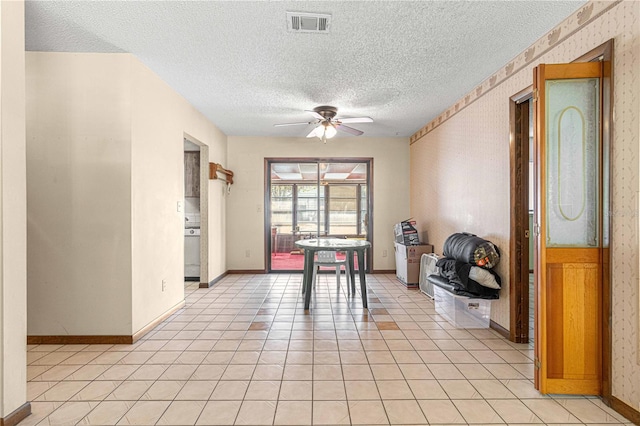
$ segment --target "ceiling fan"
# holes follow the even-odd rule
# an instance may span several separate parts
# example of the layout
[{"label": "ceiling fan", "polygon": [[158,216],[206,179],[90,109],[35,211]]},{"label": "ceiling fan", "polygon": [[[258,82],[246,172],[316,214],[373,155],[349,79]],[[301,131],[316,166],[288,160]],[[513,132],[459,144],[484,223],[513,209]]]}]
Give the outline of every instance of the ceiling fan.
[{"label": "ceiling fan", "polygon": [[326,140],[335,136],[338,130],[346,132],[359,137],[363,132],[357,129],[345,125],[344,123],[364,123],[373,122],[373,119],[369,117],[357,117],[343,118],[337,117],[337,108],[332,106],[319,106],[311,110],[305,110],[314,116],[314,120],[306,122],[275,124],[276,127],[283,126],[316,124],[316,126],[307,136],[307,138],[317,137],[326,143]]}]

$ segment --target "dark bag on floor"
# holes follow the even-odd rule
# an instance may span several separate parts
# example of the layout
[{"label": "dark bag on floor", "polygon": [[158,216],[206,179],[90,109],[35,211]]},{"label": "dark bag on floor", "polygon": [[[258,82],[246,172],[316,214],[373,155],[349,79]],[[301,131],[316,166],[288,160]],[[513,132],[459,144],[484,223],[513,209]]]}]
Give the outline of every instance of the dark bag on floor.
[{"label": "dark bag on floor", "polygon": [[475,235],[467,233],[456,233],[448,237],[443,246],[443,252],[444,256],[462,262],[488,269],[494,268],[498,264],[500,257],[499,249],[494,244]]}]

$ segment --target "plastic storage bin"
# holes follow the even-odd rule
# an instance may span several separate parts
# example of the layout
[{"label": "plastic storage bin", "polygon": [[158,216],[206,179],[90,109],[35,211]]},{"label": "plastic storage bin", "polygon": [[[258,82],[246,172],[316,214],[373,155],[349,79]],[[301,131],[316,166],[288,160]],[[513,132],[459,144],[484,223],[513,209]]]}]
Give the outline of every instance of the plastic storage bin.
[{"label": "plastic storage bin", "polygon": [[457,296],[437,286],[434,286],[435,312],[448,320],[455,328],[488,328],[490,322],[491,304],[492,300],[470,298],[465,296]]},{"label": "plastic storage bin", "polygon": [[432,253],[426,253],[421,256],[420,266],[419,287],[422,292],[432,299],[434,298],[434,285],[426,279],[430,275],[439,274],[439,269],[436,264],[440,257],[436,254]]}]

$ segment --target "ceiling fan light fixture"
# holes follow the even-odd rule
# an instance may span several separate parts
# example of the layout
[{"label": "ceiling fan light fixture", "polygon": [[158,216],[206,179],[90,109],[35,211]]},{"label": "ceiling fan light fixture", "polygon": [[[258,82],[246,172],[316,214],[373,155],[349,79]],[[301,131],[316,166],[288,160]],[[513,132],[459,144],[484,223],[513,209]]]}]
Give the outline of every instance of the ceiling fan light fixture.
[{"label": "ceiling fan light fixture", "polygon": [[314,130],[315,136],[321,139],[324,137],[325,133],[325,127],[322,125],[318,125]]},{"label": "ceiling fan light fixture", "polygon": [[314,116],[315,121],[277,124],[274,126],[286,126],[312,124],[316,125],[305,137],[310,138],[317,137],[326,143],[326,140],[335,137],[338,130],[348,133],[355,136],[359,136],[364,133],[357,129],[348,126],[343,123],[369,123],[374,121],[369,117],[355,117],[341,118],[336,116],[338,111],[334,106],[317,106],[312,110],[304,110]]},{"label": "ceiling fan light fixture", "polygon": [[326,139],[331,139],[336,135],[337,131],[335,127],[331,123],[327,122],[323,122],[318,125],[314,130],[315,136],[322,140],[322,141],[326,142]]},{"label": "ceiling fan light fixture", "polygon": [[332,125],[326,125],[325,128],[325,137],[328,139],[332,138],[336,135],[337,131],[335,127]]}]

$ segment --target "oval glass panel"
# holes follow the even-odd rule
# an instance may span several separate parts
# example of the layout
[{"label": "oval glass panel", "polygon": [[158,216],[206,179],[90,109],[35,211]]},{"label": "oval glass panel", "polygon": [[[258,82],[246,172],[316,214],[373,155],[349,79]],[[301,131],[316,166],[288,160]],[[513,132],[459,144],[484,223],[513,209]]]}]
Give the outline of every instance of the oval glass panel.
[{"label": "oval glass panel", "polygon": [[585,167],[586,147],[585,121],[583,113],[580,109],[574,106],[568,106],[560,114],[558,120],[558,138],[557,145],[558,153],[557,170],[558,181],[557,202],[559,212],[563,219],[570,221],[578,220],[583,214],[585,209],[586,173]]},{"label": "oval glass panel", "polygon": [[546,247],[592,247],[598,245],[598,213],[599,191],[598,186],[600,145],[598,124],[599,110],[599,79],[586,78],[582,79],[550,80],[546,82],[546,173]]}]

